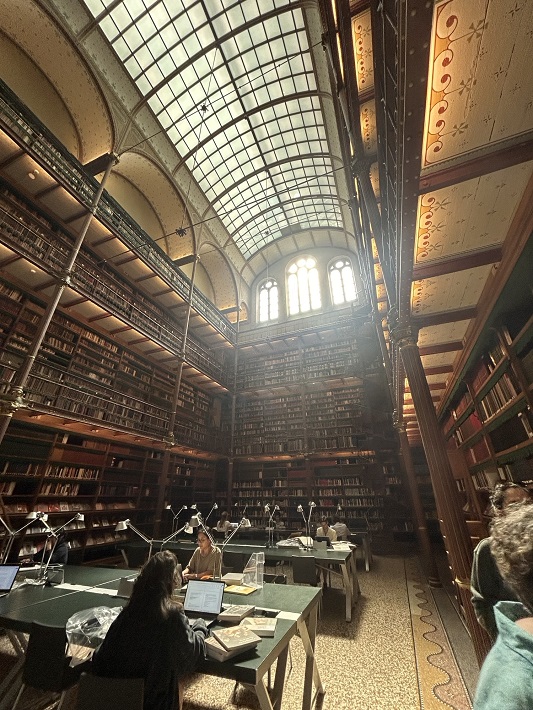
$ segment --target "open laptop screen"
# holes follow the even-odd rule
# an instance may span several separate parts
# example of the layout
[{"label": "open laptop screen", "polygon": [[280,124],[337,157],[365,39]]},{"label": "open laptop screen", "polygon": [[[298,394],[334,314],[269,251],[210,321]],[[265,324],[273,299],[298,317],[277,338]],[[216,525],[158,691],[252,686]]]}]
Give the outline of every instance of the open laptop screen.
[{"label": "open laptop screen", "polygon": [[21,566],[17,564],[13,565],[5,564],[0,566],[0,593],[6,593],[10,591],[12,587],[20,567]]},{"label": "open laptop screen", "polygon": [[225,585],[224,581],[200,580],[190,580],[188,581],[184,604],[184,609],[185,613],[192,612],[209,615],[218,615],[222,609],[222,602]]}]

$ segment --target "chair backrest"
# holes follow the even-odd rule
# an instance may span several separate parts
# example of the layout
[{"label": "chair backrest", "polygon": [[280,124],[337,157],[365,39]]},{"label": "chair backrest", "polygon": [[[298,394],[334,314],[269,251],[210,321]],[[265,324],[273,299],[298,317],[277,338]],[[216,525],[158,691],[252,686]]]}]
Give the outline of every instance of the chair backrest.
[{"label": "chair backrest", "polygon": [[144,680],[137,678],[113,678],[101,677],[89,674],[82,674],[79,684],[76,710],[143,710]]},{"label": "chair backrest", "polygon": [[23,682],[32,687],[47,691],[60,692],[63,688],[63,677],[68,664],[66,658],[66,650],[67,640],[65,626],[53,626],[32,622],[23,671]]},{"label": "chair backrest", "polygon": [[281,574],[265,573],[263,579],[264,583],[287,584],[287,577],[285,574]]},{"label": "chair backrest", "polygon": [[230,567],[232,572],[242,572],[246,563],[248,556],[244,554],[236,552],[224,552],[223,557],[223,562],[224,566]]},{"label": "chair backrest", "polygon": [[291,557],[293,576],[293,580],[295,583],[308,584],[312,586],[317,586],[317,579],[315,557],[310,555],[300,556],[295,555]]}]

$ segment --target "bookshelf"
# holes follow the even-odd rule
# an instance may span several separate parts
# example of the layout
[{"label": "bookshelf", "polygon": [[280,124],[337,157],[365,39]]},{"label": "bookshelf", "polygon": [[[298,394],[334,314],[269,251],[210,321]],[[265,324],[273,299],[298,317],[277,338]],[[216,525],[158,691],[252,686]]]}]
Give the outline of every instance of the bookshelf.
[{"label": "bookshelf", "polygon": [[[84,514],[85,521],[74,521],[67,527],[73,560],[91,559],[92,554],[102,555],[102,545],[112,549],[125,535],[114,531],[117,522],[128,518],[148,535],[152,535],[155,519],[158,488],[162,469],[164,452],[116,442],[16,423],[12,424],[0,447],[0,512],[14,529],[21,527],[28,512],[38,510],[48,514],[50,525],[55,528],[70,520],[78,511]],[[170,471],[166,491],[168,501],[173,507],[198,503],[201,511],[214,500],[214,461],[172,454]],[[28,528],[21,539],[20,555],[36,552],[36,542],[43,539],[42,528],[37,524]]]},{"label": "bookshelf", "polygon": [[469,501],[470,511],[476,512],[478,519],[482,518],[482,504],[474,502],[482,497],[477,492],[492,488],[500,480],[533,481],[533,317],[531,313],[518,310],[502,319],[500,326],[491,329],[482,351],[471,365],[442,419],[442,425],[451,452],[460,452],[465,462],[465,474],[457,479],[458,487]]}]

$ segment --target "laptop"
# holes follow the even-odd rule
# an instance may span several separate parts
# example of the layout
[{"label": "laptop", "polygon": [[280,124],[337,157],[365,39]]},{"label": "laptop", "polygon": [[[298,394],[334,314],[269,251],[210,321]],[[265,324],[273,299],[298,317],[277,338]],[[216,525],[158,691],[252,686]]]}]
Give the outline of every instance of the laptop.
[{"label": "laptop", "polygon": [[20,564],[2,564],[0,567],[0,597],[5,596],[10,592],[12,588],[20,568]]},{"label": "laptop", "polygon": [[313,542],[313,549],[324,549],[332,547],[331,539],[326,536],[316,536]]},{"label": "laptop", "polygon": [[225,582],[220,580],[189,580],[187,586],[183,607],[184,612],[191,623],[198,619],[203,619],[208,627],[217,620],[218,616],[222,610],[222,604]]}]

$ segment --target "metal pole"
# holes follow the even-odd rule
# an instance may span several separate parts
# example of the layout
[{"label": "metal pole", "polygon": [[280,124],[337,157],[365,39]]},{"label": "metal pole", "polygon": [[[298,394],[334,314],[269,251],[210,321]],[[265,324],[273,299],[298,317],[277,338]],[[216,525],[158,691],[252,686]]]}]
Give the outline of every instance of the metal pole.
[{"label": "metal pole", "polygon": [[43,341],[56,310],[65,288],[70,284],[72,270],[90,225],[94,217],[107,180],[114,165],[118,162],[118,157],[112,152],[108,157],[108,162],[104,174],[94,198],[92,206],[75,241],[74,245],[64,270],[57,274],[57,282],[51,299],[47,306],[38,326],[37,331],[21,366],[15,375],[14,379],[6,393],[0,396],[0,443],[2,442],[13,415],[17,410],[26,406],[23,395],[26,384]]}]

